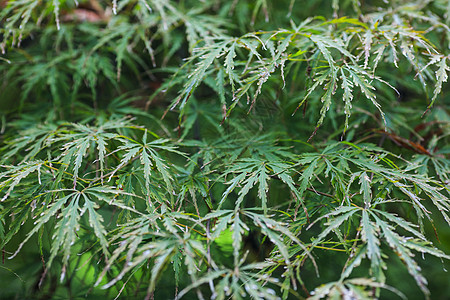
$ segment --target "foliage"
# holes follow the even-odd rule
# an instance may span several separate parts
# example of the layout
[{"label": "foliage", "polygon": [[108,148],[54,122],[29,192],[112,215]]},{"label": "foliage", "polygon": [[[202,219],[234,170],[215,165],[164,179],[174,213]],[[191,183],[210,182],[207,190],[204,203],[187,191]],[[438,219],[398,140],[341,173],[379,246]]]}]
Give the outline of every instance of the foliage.
[{"label": "foliage", "polygon": [[450,1],[390,1],[201,0],[31,1],[0,1],[0,87],[0,237],[3,256],[8,258],[0,270],[9,288],[1,291],[2,298],[25,297],[67,298],[108,296],[117,298],[312,299],[438,298],[449,294],[444,266],[448,266],[450,210],[449,148],[450,118],[447,81],[450,68]]}]

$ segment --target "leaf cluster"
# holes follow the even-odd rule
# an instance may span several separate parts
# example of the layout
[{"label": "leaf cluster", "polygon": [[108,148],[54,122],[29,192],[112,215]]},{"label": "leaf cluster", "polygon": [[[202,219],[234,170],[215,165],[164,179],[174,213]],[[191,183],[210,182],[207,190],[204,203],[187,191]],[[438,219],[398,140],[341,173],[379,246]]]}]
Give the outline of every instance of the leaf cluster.
[{"label": "leaf cluster", "polygon": [[165,0],[69,1],[0,1],[0,120],[0,247],[12,263],[27,255],[40,266],[28,269],[29,282],[4,297],[37,295],[45,297],[110,296],[122,298],[303,299],[367,299],[388,297],[413,298],[419,294],[394,274],[408,275],[425,298],[438,297],[440,281],[432,278],[428,261],[435,262],[434,271],[448,263],[448,241],[438,236],[448,234],[450,203],[449,155],[450,114],[448,105],[449,39],[450,1],[428,1],[329,1]]}]

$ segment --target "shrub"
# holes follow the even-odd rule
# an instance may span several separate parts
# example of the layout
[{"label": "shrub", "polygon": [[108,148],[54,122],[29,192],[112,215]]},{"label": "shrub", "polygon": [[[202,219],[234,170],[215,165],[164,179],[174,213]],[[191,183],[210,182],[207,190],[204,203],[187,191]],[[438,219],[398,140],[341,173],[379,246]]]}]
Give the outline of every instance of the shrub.
[{"label": "shrub", "polygon": [[110,297],[125,298],[302,299],[440,298],[450,293],[444,268],[448,263],[450,162],[448,90],[450,1],[368,1],[222,0],[18,1],[0,1],[1,82],[0,234],[3,257],[1,298],[45,298]]}]

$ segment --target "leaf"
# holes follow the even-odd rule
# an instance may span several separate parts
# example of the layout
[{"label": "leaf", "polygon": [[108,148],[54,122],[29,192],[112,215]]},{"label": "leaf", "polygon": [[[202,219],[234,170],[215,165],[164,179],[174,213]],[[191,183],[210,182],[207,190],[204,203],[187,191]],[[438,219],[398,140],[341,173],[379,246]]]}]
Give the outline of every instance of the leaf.
[{"label": "leaf", "polygon": [[[19,252],[25,243],[36,233],[40,230],[42,226],[48,222],[51,218],[55,216],[60,209],[65,205],[68,200],[72,198],[76,198],[78,194],[76,193],[72,193],[56,200],[43,214],[35,223],[33,229],[28,233],[26,237],[20,244],[18,248],[14,254],[10,257],[10,259],[14,258]],[[53,250],[57,251],[58,249]],[[56,253],[53,254],[56,255]]]},{"label": "leaf", "polygon": [[381,251],[379,246],[380,242],[378,238],[378,232],[379,230],[376,224],[370,221],[368,213],[366,210],[362,210],[361,227],[361,236],[363,241],[367,243],[367,253],[368,257],[372,262],[372,266],[376,266],[380,265],[381,255]]},{"label": "leaf", "polygon": [[[172,105],[171,109],[175,108],[181,100],[180,108],[183,109],[188,99],[193,92],[203,79],[209,67],[210,67],[217,57],[219,57],[222,53],[222,52],[230,41],[226,40],[220,43],[216,43],[210,48],[203,49],[197,56],[203,60],[201,62],[197,63],[197,67],[195,69],[190,75],[189,80],[186,82],[180,95]],[[205,51],[206,49],[210,51],[209,53]]]},{"label": "leaf", "polygon": [[313,175],[319,160],[320,159],[316,158],[315,159],[311,161],[310,165],[304,170],[299,180],[300,182],[300,186],[298,192],[300,197],[302,197],[308,186]]},{"label": "leaf", "polygon": [[342,82],[341,86],[344,91],[343,96],[344,106],[344,110],[346,117],[344,127],[345,131],[348,127],[348,120],[351,115],[351,111],[352,105],[351,103],[353,99],[353,83],[346,76],[343,69],[341,67],[340,72],[341,70],[341,76]]},{"label": "leaf", "polygon": [[236,49],[236,41],[234,41],[228,49],[228,53],[225,60],[224,64],[225,68],[225,71],[228,76],[232,90],[233,94],[235,90],[235,79],[234,70],[235,64],[234,59],[236,56],[235,47]]},{"label": "leaf", "polygon": [[104,253],[105,253],[108,257],[109,253],[107,249],[108,245],[106,239],[107,232],[106,231],[102,223],[103,223],[103,217],[94,210],[99,207],[94,201],[90,201],[88,197],[84,194],[83,195],[84,201],[84,205],[86,208],[89,214],[89,221],[90,225],[94,230],[95,234],[99,240],[100,244],[102,247]]},{"label": "leaf", "polygon": [[118,150],[124,151],[124,155],[119,164],[109,177],[109,181],[115,173],[129,163],[133,158],[138,157],[143,167],[143,175],[145,179],[145,187],[148,193],[154,176],[152,176],[154,168],[159,172],[169,192],[172,192],[173,188],[172,185],[173,177],[169,172],[170,167],[163,158],[162,159],[156,150],[161,150],[182,155],[184,154],[180,152],[174,147],[164,145],[169,141],[166,139],[157,139],[147,143],[147,131],[145,131],[141,143],[131,139],[119,138],[122,143]]},{"label": "leaf", "polygon": [[417,264],[412,258],[412,253],[400,242],[403,238],[392,231],[390,226],[375,216],[374,217],[377,224],[380,228],[385,238],[389,245],[396,253],[399,257],[405,264],[407,267],[408,271],[415,280],[419,287],[425,295],[431,294],[427,287],[427,281],[420,272],[420,268]]},{"label": "leaf", "polygon": [[[51,254],[47,266],[50,267],[54,259],[57,255],[61,247],[63,252],[63,266],[67,265],[69,258],[71,255],[71,248],[75,243],[77,239],[76,232],[80,229],[79,222],[80,217],[79,210],[79,206],[80,194],[74,193],[72,198],[66,207],[61,209],[61,220],[56,222],[55,231],[52,237]],[[61,283],[63,281],[65,274],[65,268],[63,268],[60,279]]]},{"label": "leaf", "polygon": [[306,252],[316,267],[314,259],[307,248],[290,230],[287,224],[273,220],[269,217],[247,211],[245,214],[251,218],[252,218],[256,225],[261,228],[262,232],[268,236],[271,240],[277,246],[285,261],[287,265],[290,265],[290,256],[288,252],[288,249],[285,244],[285,241],[283,241],[279,238],[279,234],[284,235],[285,239],[290,240],[288,241],[293,242]]},{"label": "leaf", "polygon": [[228,228],[228,224],[231,223],[233,215],[230,210],[229,214],[219,220],[214,228],[213,232],[212,230],[211,238],[214,240],[219,238],[222,232],[223,232]]},{"label": "leaf", "polygon": [[219,204],[219,206],[218,208],[220,209],[222,205],[227,198],[227,197],[236,187],[236,186],[244,180],[247,174],[248,173],[242,173],[237,176],[233,178],[230,182],[228,182],[230,185],[225,191],[222,195],[222,198]]},{"label": "leaf", "polygon": [[159,254],[155,260],[155,263],[151,271],[151,277],[149,289],[152,293],[155,289],[156,285],[156,281],[162,271],[164,266],[168,263],[173,255],[174,255],[175,249],[174,247],[170,247],[167,249],[165,249],[163,253]]},{"label": "leaf", "polygon": [[425,240],[425,239],[424,235],[415,229],[413,228],[417,226],[409,222],[404,219],[397,216],[391,213],[376,209],[372,209],[372,211],[377,213],[383,216],[390,221],[393,222],[404,229],[408,231],[423,240]]},{"label": "leaf", "polygon": [[332,103],[332,96],[334,95],[336,86],[336,72],[334,69],[331,73],[331,77],[330,80],[325,86],[326,91],[324,95],[322,96],[321,101],[323,105],[320,111],[320,117],[317,123],[316,128],[317,128],[322,124],[328,110],[329,110]]},{"label": "leaf", "polygon": [[382,112],[380,104],[376,101],[376,95],[370,90],[375,90],[375,89],[368,81],[365,77],[365,75],[363,71],[358,67],[354,66],[350,66],[346,69],[350,74],[353,80],[355,86],[358,86],[366,97],[368,99],[372,102],[379,111],[383,119],[385,124],[386,124],[386,122],[383,111]]},{"label": "leaf", "polygon": [[240,257],[239,253],[241,248],[242,240],[242,236],[245,232],[250,230],[240,218],[239,212],[235,212],[234,214],[234,218],[231,225],[230,229],[232,232],[233,241],[232,244],[234,249],[233,252],[234,259],[235,265],[236,265]]},{"label": "leaf", "polygon": [[258,169],[259,173],[258,180],[259,184],[258,193],[259,198],[261,199],[263,211],[267,214],[267,193],[269,189],[269,187],[267,181],[269,178],[267,173],[266,172],[266,167],[264,164]]},{"label": "leaf", "polygon": [[359,182],[361,186],[360,191],[363,195],[364,202],[366,207],[369,207],[371,204],[372,200],[371,181],[366,172],[363,172],[360,176],[360,180]]},{"label": "leaf", "polygon": [[359,247],[356,251],[356,252],[351,258],[350,262],[344,269],[341,275],[340,281],[341,280],[348,278],[351,274],[354,269],[360,265],[364,257],[366,256],[367,252],[367,244],[363,244],[363,245]]},{"label": "leaf", "polygon": [[[324,238],[331,232],[337,229],[346,221],[351,217],[359,210],[358,208],[341,206],[337,209],[331,213],[324,216],[320,218],[328,218],[335,215],[339,216],[330,219],[325,225],[325,229],[316,237],[310,247],[313,248],[323,241]],[[310,225],[311,227],[314,223]]]},{"label": "leaf", "polygon": [[438,71],[437,69],[436,74],[436,81],[435,88],[433,93],[433,97],[428,107],[428,108],[432,107],[435,101],[440,94],[442,90],[443,83],[447,82],[448,77],[447,72],[449,72],[450,71],[450,67],[446,64],[447,56],[446,58],[445,56],[440,59]]},{"label": "leaf", "polygon": [[445,253],[434,247],[428,246],[429,242],[426,242],[415,239],[411,239],[404,242],[403,243],[405,246],[413,250],[415,250],[422,253],[427,253],[436,257],[448,259],[446,260],[450,260],[450,256],[445,254]]},{"label": "leaf", "polygon": [[370,55],[370,52],[372,44],[373,35],[371,30],[366,30],[364,36],[363,46],[364,54],[364,68],[365,70],[368,66],[369,59]]},{"label": "leaf", "polygon": [[19,185],[21,181],[28,177],[30,175],[37,171],[39,175],[40,174],[40,170],[44,162],[38,161],[34,162],[30,162],[21,164],[17,166],[11,168],[7,171],[3,173],[0,173],[0,179],[4,178],[8,178],[0,183],[0,189],[2,189],[9,185],[7,192],[5,194],[0,201],[1,202],[6,200],[17,185]]}]

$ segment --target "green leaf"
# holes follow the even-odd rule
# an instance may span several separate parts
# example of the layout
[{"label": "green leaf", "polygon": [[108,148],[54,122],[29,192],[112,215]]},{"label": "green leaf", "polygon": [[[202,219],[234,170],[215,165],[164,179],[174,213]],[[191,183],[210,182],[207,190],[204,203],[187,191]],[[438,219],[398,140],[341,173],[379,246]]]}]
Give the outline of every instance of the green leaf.
[{"label": "green leaf", "polygon": [[420,272],[420,268],[416,262],[412,258],[412,253],[400,242],[404,239],[394,232],[389,225],[375,216],[374,217],[377,224],[380,228],[385,238],[389,245],[396,253],[403,262],[404,262],[407,267],[408,271],[415,280],[420,289],[422,290],[425,295],[431,294],[427,287],[427,281]]},{"label": "green leaf", "polygon": [[104,227],[103,224],[103,217],[95,211],[99,208],[99,205],[92,201],[90,201],[88,197],[84,194],[83,195],[84,201],[84,205],[87,210],[89,214],[89,221],[90,225],[94,230],[95,234],[99,240],[101,246],[105,255],[109,255],[109,253],[107,249],[108,245],[106,239],[107,232]]},{"label": "green leaf", "polygon": [[378,238],[378,234],[379,230],[376,224],[370,221],[369,216],[367,210],[362,210],[361,227],[361,235],[362,239],[367,245],[367,253],[368,257],[372,262],[372,266],[378,266],[380,263],[381,255],[381,251],[379,246],[380,242]]},{"label": "green leaf", "polygon": [[366,172],[363,172],[360,176],[360,180],[359,182],[361,186],[360,191],[363,195],[364,202],[366,207],[368,207],[371,205],[372,199],[371,181]]},{"label": "green leaf", "polygon": [[449,72],[450,71],[450,67],[446,63],[447,57],[443,56],[445,57],[440,58],[440,61],[438,65],[439,67],[437,71],[436,72],[436,81],[435,88],[433,93],[433,97],[429,105],[429,108],[432,107],[435,101],[440,94],[441,94],[443,83],[447,82],[448,77],[447,72]]}]

